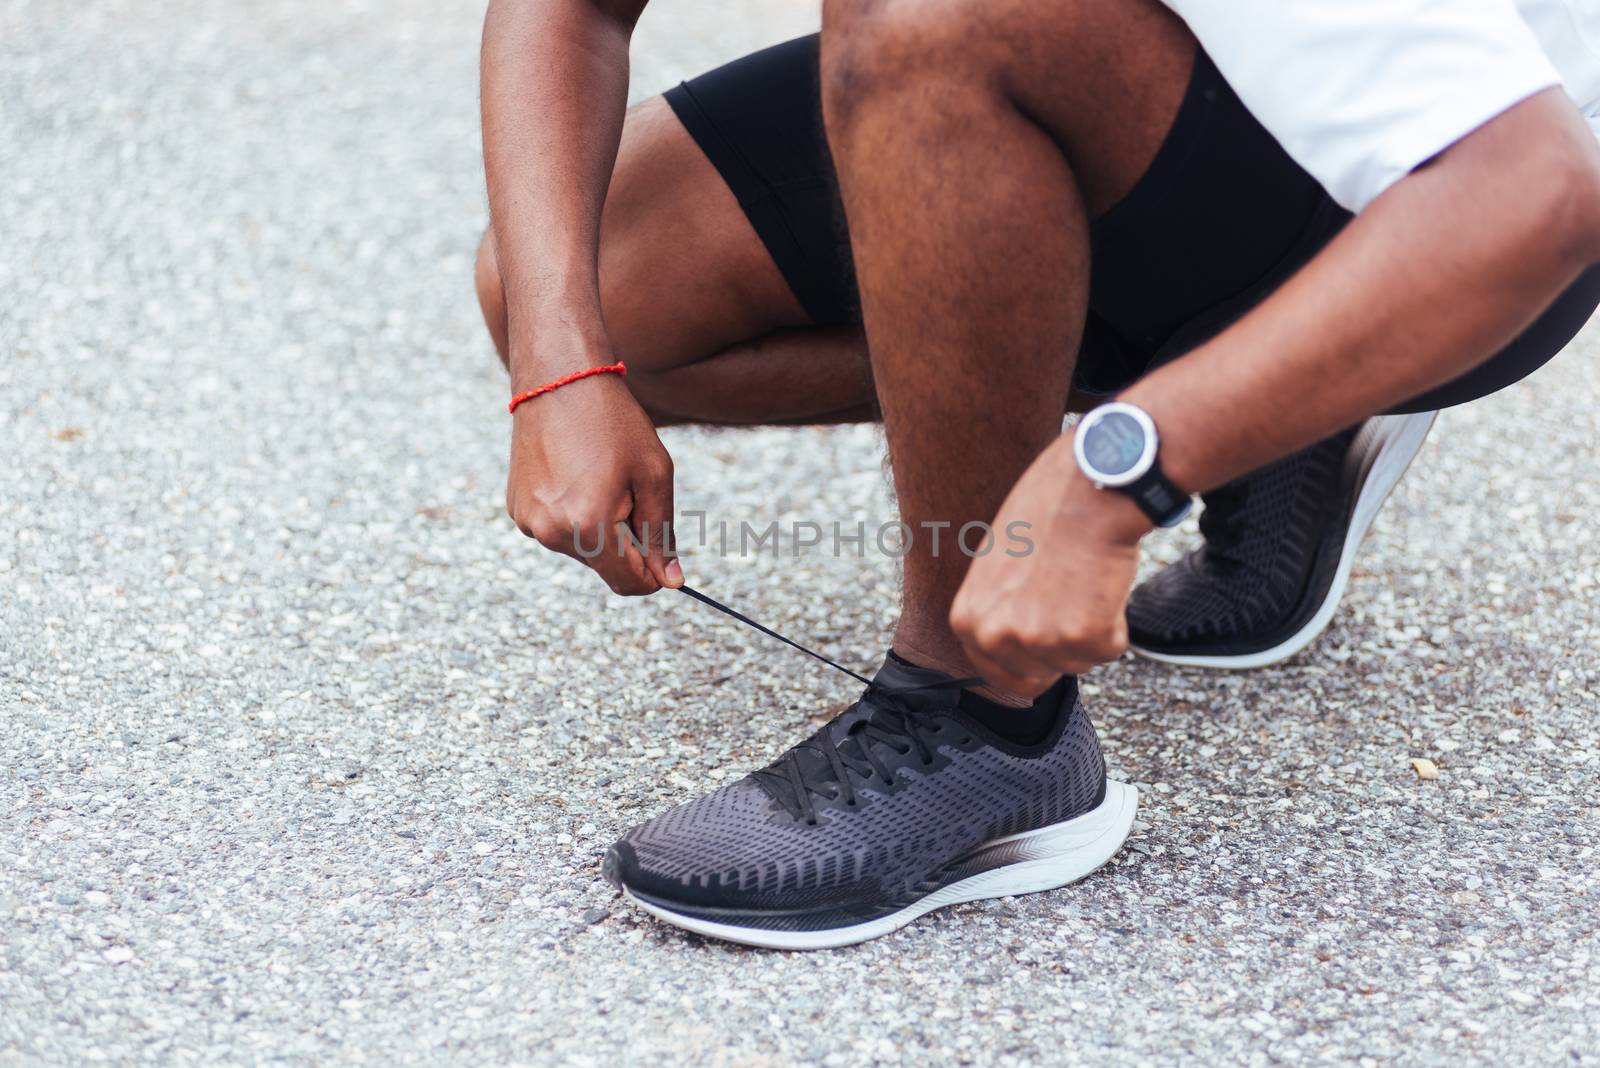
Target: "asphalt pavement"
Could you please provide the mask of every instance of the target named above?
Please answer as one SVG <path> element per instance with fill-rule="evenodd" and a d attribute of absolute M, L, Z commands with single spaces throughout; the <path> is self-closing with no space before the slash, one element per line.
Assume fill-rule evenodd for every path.
<path fill-rule="evenodd" d="M 485 212 L 476 121 L 477 4 L 445 3 L 0 2 L 0 1063 L 704 1064 L 1579 1064 L 1600 1050 L 1600 479 L 1600 333 L 1503 395 L 1445 416 L 1369 539 L 1345 605 L 1324 640 L 1283 667 L 1216 675 L 1124 660 L 1085 684 L 1114 773 L 1141 786 L 1142 816 L 1118 861 L 1065 891 L 953 908 L 848 951 L 786 956 L 715 944 L 658 924 L 620 902 L 599 876 L 599 854 L 626 826 L 766 761 L 854 695 L 845 680 L 682 597 L 612 600 L 589 574 L 520 538 L 503 513 L 506 385 L 478 323 L 469 274 Z M 879 433 L 858 428 L 669 432 L 681 505 L 733 523 L 892 519 Z M 892 558 L 699 552 L 686 562 L 696 585 L 860 668 L 882 657 L 898 596 Z M 635 97 L 816 22 L 807 3 L 659 0 L 636 36 Z M 1151 560 L 1169 559 L 1194 538 L 1193 527 L 1153 543 Z M 1409 763 L 1425 756 L 1440 774 L 1424 782 Z"/>

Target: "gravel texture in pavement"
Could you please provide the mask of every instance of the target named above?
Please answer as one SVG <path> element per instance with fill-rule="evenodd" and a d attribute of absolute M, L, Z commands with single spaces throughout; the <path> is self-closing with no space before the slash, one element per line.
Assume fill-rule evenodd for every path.
<path fill-rule="evenodd" d="M 680 596 L 616 601 L 585 571 L 522 540 L 503 514 L 506 385 L 478 324 L 469 275 L 485 213 L 475 113 L 479 4 L 443 3 L 0 2 L 0 1063 L 646 1063 L 1593 1064 L 1600 1044 L 1600 611 L 1599 366 L 1593 332 L 1527 383 L 1443 419 L 1368 542 L 1346 603 L 1326 638 L 1285 667 L 1239 676 L 1121 661 L 1085 685 L 1115 773 L 1141 786 L 1142 816 L 1117 862 L 1072 889 L 949 909 L 881 941 L 839 952 L 784 956 L 711 943 L 656 923 L 619 901 L 598 875 L 601 850 L 630 824 L 762 763 L 854 695 L 843 679 Z M 861 428 L 669 433 L 683 506 L 737 523 L 891 519 L 879 433 Z M 860 669 L 882 656 L 898 597 L 893 559 L 845 554 L 690 556 L 695 584 Z M 808 3 L 660 0 L 636 36 L 635 97 L 816 21 Z M 1152 560 L 1175 556 L 1193 528 L 1154 542 Z"/>

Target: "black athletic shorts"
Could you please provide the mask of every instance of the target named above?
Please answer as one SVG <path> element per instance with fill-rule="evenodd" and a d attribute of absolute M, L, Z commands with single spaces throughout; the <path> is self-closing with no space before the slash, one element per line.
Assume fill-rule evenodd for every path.
<path fill-rule="evenodd" d="M 1255 306 L 1333 237 L 1351 217 L 1289 156 L 1245 108 L 1202 50 L 1178 115 L 1150 167 L 1123 200 L 1093 223 L 1089 315 L 1076 373 L 1078 389 L 1109 394 L 1129 384 L 1150 368 L 1191 350 Z M 848 238 L 821 119 L 817 38 L 814 34 L 755 53 L 668 90 L 665 98 L 732 191 L 800 303 L 814 322 L 825 326 L 860 322 Z M 1582 275 L 1536 322 L 1501 352 L 1467 374 L 1394 410 L 1417 411 L 1457 404 L 1486 395 L 1531 373 L 1567 344 L 1600 304 L 1599 265 Z"/>

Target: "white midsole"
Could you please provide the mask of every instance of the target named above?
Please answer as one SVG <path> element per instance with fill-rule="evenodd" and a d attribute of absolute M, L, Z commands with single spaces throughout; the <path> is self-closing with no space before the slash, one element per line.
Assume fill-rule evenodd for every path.
<path fill-rule="evenodd" d="M 949 884 L 893 914 L 851 926 L 811 931 L 770 930 L 711 921 L 681 914 L 625 892 L 628 897 L 657 918 L 699 934 L 758 947 L 790 950 L 835 948 L 883 936 L 942 906 L 983 899 L 1031 893 L 1057 888 L 1083 878 L 1110 860 L 1119 851 L 1131 828 L 1137 804 L 1137 789 L 1127 784 L 1108 779 L 1104 801 L 1094 809 L 1069 821 L 988 842 L 984 849 L 1013 842 L 1021 844 L 1026 859 Z"/>
<path fill-rule="evenodd" d="M 1286 660 L 1305 648 L 1329 625 L 1344 594 L 1359 547 L 1385 501 L 1420 450 L 1438 413 L 1426 412 L 1408 415 L 1379 416 L 1368 422 L 1381 437 L 1378 456 L 1358 494 L 1333 580 L 1318 610 L 1305 625 L 1284 641 L 1265 650 L 1240 655 L 1191 655 L 1157 652 L 1130 643 L 1130 651 L 1151 660 L 1177 665 L 1238 670 L 1268 666 Z"/>

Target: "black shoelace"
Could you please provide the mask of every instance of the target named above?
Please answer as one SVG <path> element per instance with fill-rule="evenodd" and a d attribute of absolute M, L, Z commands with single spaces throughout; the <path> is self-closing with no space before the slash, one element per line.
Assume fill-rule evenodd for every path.
<path fill-rule="evenodd" d="M 899 700 L 907 694 L 928 689 L 981 683 L 982 679 L 960 679 L 896 686 L 871 683 L 858 704 L 872 707 L 871 715 L 852 724 L 842 740 L 835 743 L 831 725 L 823 727 L 812 738 L 791 749 L 769 767 L 756 772 L 751 776 L 789 813 L 813 826 L 818 823 L 813 797 L 843 802 L 847 808 L 857 807 L 858 800 L 852 771 L 868 782 L 875 778 L 888 787 L 894 783 L 894 774 L 883 761 L 883 749 L 904 757 L 916 752 L 920 766 L 925 768 L 935 764 L 934 749 L 926 735 L 942 733 L 944 727 Z M 823 760 L 805 759 L 807 751 L 820 755 Z"/>
<path fill-rule="evenodd" d="M 853 724 L 843 740 L 835 744 L 830 724 L 752 777 L 790 814 L 814 826 L 817 822 L 813 796 L 834 800 L 843 799 L 846 806 L 854 808 L 858 802 L 851 769 L 867 781 L 877 777 L 888 787 L 894 778 L 875 747 L 882 746 L 903 757 L 916 752 L 923 768 L 934 764 L 933 749 L 923 735 L 943 730 L 902 700 L 912 693 L 943 687 L 961 688 L 984 685 L 982 677 L 937 680 L 896 686 L 881 684 L 845 667 L 690 587 L 682 586 L 679 591 L 842 672 L 868 687 L 855 707 L 870 706 L 871 714 Z M 821 761 L 803 759 L 807 751 L 820 755 Z"/>
<path fill-rule="evenodd" d="M 866 685 L 871 685 L 871 680 L 845 667 L 799 643 L 757 622 L 745 615 L 698 591 L 685 585 L 679 587 L 679 591 L 745 624 L 826 664 Z"/>

